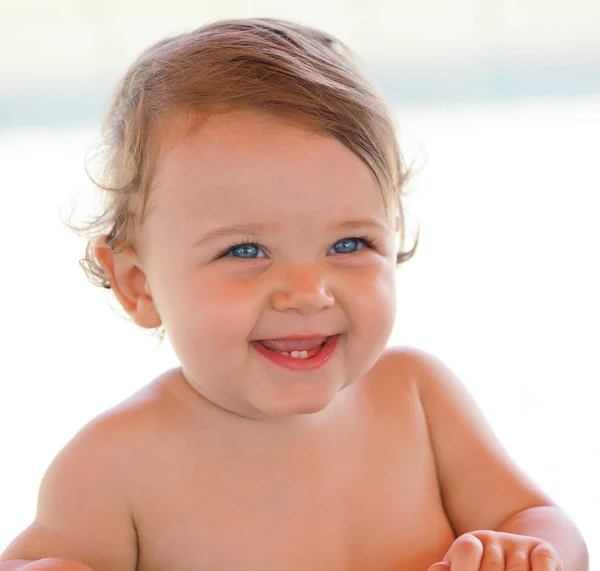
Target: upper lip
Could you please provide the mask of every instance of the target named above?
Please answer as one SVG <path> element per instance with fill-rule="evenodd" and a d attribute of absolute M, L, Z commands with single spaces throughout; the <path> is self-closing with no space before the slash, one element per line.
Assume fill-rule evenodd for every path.
<path fill-rule="evenodd" d="M 313 334 L 301 334 L 284 336 L 280 337 L 276 337 L 261 339 L 258 341 L 277 340 L 283 340 L 281 341 L 290 340 L 294 340 L 317 339 L 325 339 L 337 335 L 337 334 L 330 335 L 315 333 Z"/>

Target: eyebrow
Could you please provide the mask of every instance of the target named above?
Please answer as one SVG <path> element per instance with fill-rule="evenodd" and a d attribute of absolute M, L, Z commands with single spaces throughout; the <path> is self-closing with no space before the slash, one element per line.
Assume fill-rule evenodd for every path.
<path fill-rule="evenodd" d="M 217 239 L 237 235 L 257 236 L 271 232 L 275 229 L 275 225 L 263 224 L 242 224 L 238 225 L 224 226 L 215 228 L 202 235 L 193 245 L 194 247 L 199 245 Z M 362 218 L 364 219 L 350 220 L 330 225 L 329 230 L 353 230 L 359 228 L 370 228 L 386 232 L 391 232 L 389 226 L 374 218 Z"/>

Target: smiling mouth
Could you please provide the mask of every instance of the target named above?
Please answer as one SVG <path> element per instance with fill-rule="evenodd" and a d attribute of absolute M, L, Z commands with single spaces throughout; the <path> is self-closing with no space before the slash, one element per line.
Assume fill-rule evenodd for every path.
<path fill-rule="evenodd" d="M 265 345 L 266 341 L 252 341 L 251 343 L 257 352 L 272 362 L 285 368 L 296 370 L 309 370 L 318 368 L 324 365 L 333 355 L 337 346 L 340 334 L 318 339 L 304 340 L 308 342 L 312 341 L 312 346 L 308 349 L 286 351 L 282 351 Z M 299 340 L 289 340 L 291 344 Z"/>
<path fill-rule="evenodd" d="M 315 347 L 311 347 L 310 349 L 296 349 L 288 351 L 283 351 L 276 349 L 270 348 L 260 341 L 259 343 L 268 350 L 275 353 L 285 356 L 289 356 L 293 358 L 302 359 L 310 358 L 318 353 L 323 347 L 327 341 L 327 339 L 325 339 Z"/>
<path fill-rule="evenodd" d="M 331 336 L 312 336 L 314 337 L 308 338 L 297 337 L 293 338 L 289 337 L 277 339 L 260 340 L 256 341 L 267 349 L 276 352 L 289 355 L 295 353 L 306 353 L 310 355 L 323 346 Z"/>

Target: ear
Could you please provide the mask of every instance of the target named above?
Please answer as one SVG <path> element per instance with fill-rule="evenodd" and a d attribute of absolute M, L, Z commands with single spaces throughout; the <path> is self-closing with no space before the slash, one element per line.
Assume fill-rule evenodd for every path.
<path fill-rule="evenodd" d="M 146 328 L 156 328 L 162 323 L 151 294 L 138 254 L 132 246 L 128 246 L 117 254 L 108 246 L 105 235 L 98 238 L 95 243 L 95 253 L 98 261 L 109 279 L 111 287 L 121 305 L 137 325 Z"/>

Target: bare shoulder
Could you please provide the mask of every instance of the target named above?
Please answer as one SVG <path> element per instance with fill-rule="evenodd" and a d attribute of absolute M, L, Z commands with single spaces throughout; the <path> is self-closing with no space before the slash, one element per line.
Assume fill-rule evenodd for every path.
<path fill-rule="evenodd" d="M 387 348 L 367 375 L 368 383 L 379 391 L 383 391 L 389 396 L 394 393 L 420 391 L 419 385 L 427 375 L 428 371 L 438 363 L 431 355 L 417 348 L 404 346 L 393 346 Z"/>
<path fill-rule="evenodd" d="M 378 367 L 382 367 L 396 369 L 398 373 L 412 380 L 416 381 L 418 376 L 421 376 L 429 370 L 436 367 L 444 367 L 441 361 L 429 353 L 419 348 L 410 346 L 390 346 L 384 351 L 377 364 Z"/>
<path fill-rule="evenodd" d="M 477 529 L 497 529 L 504 521 L 521 510 L 536 506 L 555 505 L 551 498 L 516 464 L 490 426 L 472 395 L 454 372 L 440 360 L 424 351 L 412 348 L 392 348 L 381 358 L 388 376 L 396 374 L 409 379 L 410 385 L 416 393 L 425 418 L 435 459 L 438 481 L 446 512 L 457 535 Z"/>
<path fill-rule="evenodd" d="M 132 443 L 143 447 L 145 426 L 155 417 L 160 415 L 160 396 L 152 384 L 93 419 L 80 429 L 58 453 L 45 472 L 39 490 L 35 521 L 15 539 L 2 554 L 1 560 L 57 557 L 81 561 L 97 571 L 132 571 L 136 568 L 137 554 L 137 539 L 134 518 L 131 511 L 132 471 Z"/>
<path fill-rule="evenodd" d="M 360 393 L 361 402 L 368 402 L 378 411 L 376 415 L 386 417 L 401 416 L 406 429 L 424 424 L 425 419 L 420 394 L 420 386 L 426 370 L 429 356 L 424 352 L 411 347 L 402 347 L 396 346 L 386 348 L 375 364 L 353 387 L 350 391 Z"/>

